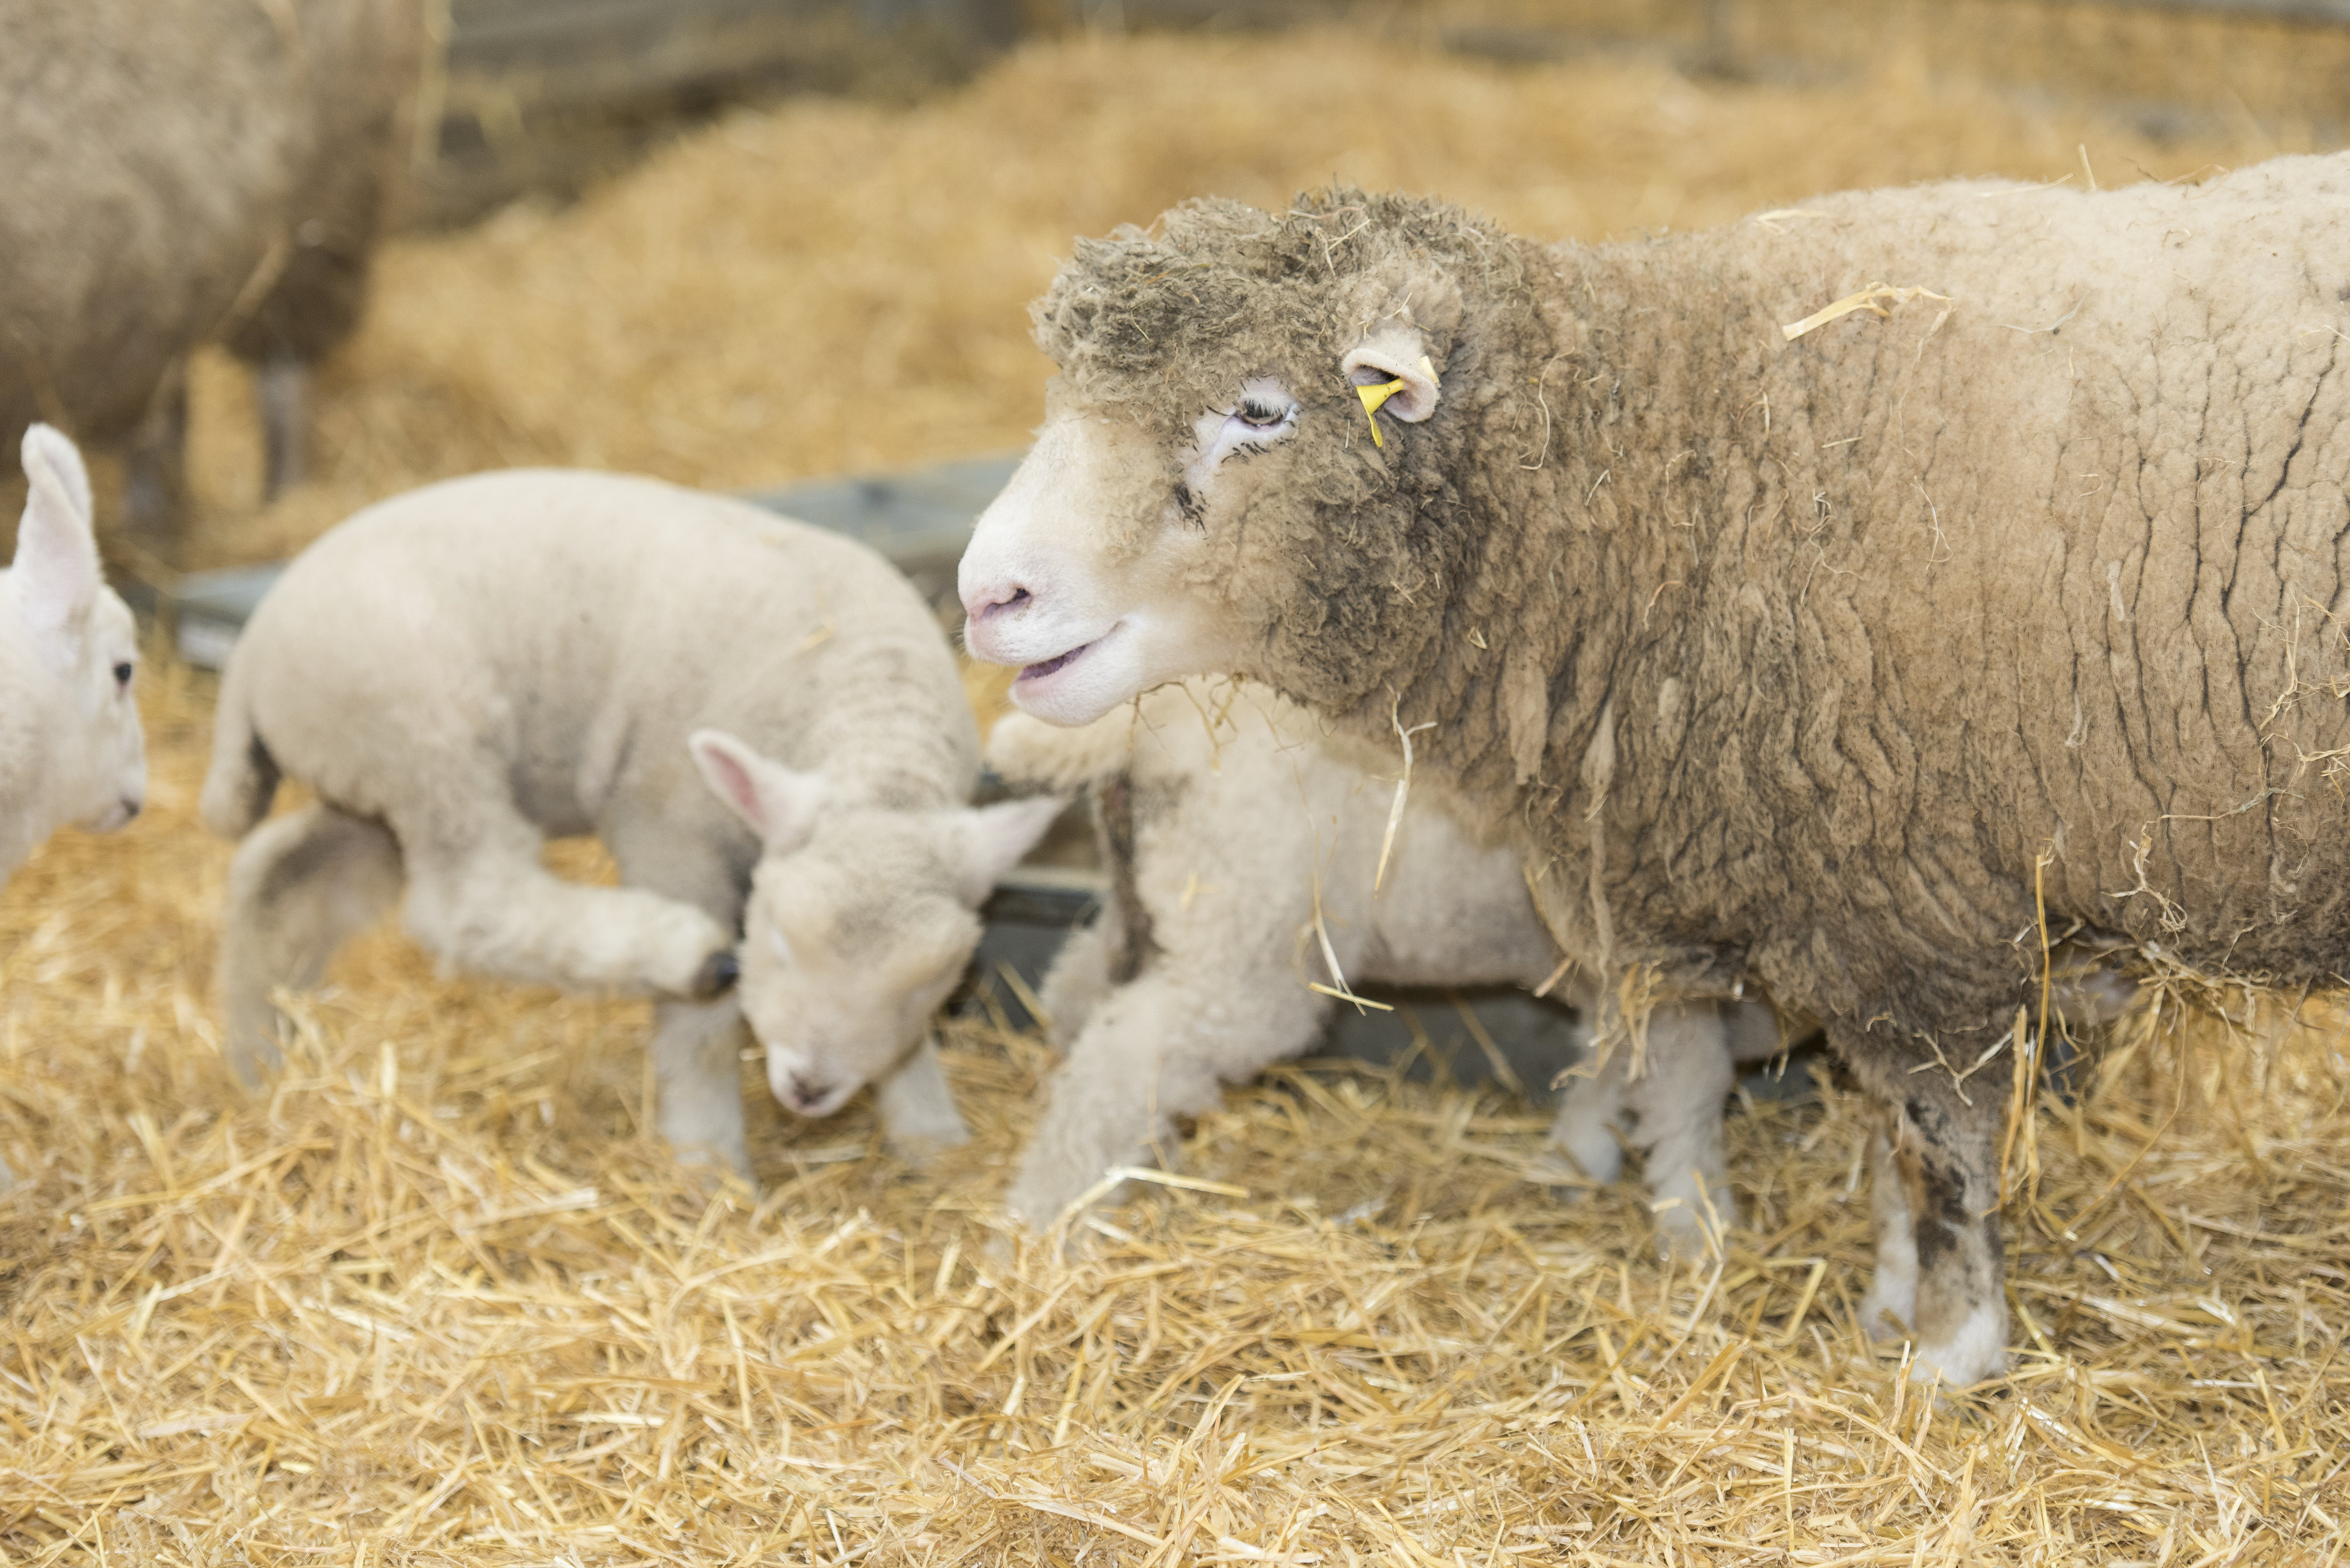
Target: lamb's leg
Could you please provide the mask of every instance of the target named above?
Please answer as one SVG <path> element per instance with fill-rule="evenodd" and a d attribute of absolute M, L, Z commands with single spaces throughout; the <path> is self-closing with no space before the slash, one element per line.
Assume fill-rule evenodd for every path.
<path fill-rule="evenodd" d="M 720 1165 L 748 1181 L 753 1179 L 739 1076 L 740 1051 L 747 1034 L 736 1000 L 729 996 L 703 1003 L 663 1000 L 655 1006 L 655 1032 L 650 1046 L 656 1084 L 656 1128 L 683 1165 Z"/>
<path fill-rule="evenodd" d="M 1648 1018 L 1645 1073 L 1625 1089 L 1633 1122 L 1633 1142 L 1646 1152 L 1646 1176 L 1655 1203 L 1659 1249 L 1668 1254 L 1697 1255 L 1706 1249 L 1708 1232 L 1731 1223 L 1735 1204 L 1728 1187 L 1723 1146 L 1723 1105 L 1735 1079 L 1721 1010 L 1711 1002 L 1657 1008 Z"/>
<path fill-rule="evenodd" d="M 1081 1033 L 1092 1012 L 1111 988 L 1110 969 L 1113 954 L 1122 944 L 1115 910 L 1106 909 L 1092 924 L 1070 933 L 1049 965 L 1039 988 L 1039 1000 L 1050 1020 L 1052 1042 L 1064 1049 Z"/>
<path fill-rule="evenodd" d="M 518 816 L 476 803 L 475 833 L 451 832 L 448 824 L 428 823 L 417 833 L 398 823 L 411 877 L 404 917 L 411 935 L 445 962 L 470 971 L 578 990 L 650 991 L 704 1002 L 721 994 L 734 977 L 733 932 L 693 904 L 638 888 L 592 888 L 557 878 L 541 865 L 538 832 Z"/>
<path fill-rule="evenodd" d="M 684 1164 L 716 1164 L 752 1181 L 740 1078 L 740 1050 L 746 1034 L 737 998 L 731 995 L 705 1002 L 666 1000 L 657 1004 L 650 1051 L 658 1094 L 655 1127 Z M 668 815 L 621 814 L 601 834 L 634 898 L 658 898 L 700 912 L 729 932 L 739 924 L 747 886 L 749 850 L 730 857 L 724 839 L 707 822 Z"/>
<path fill-rule="evenodd" d="M 920 1167 L 944 1150 L 961 1146 L 969 1141 L 970 1132 L 957 1106 L 933 1037 L 927 1036 L 904 1063 L 879 1086 L 878 1100 L 885 1137 L 891 1150 L 912 1166 Z"/>
<path fill-rule="evenodd" d="M 323 805 L 315 805 L 260 825 L 242 841 L 232 861 L 221 937 L 219 980 L 226 1017 L 226 1057 L 234 1074 L 248 1089 L 257 1085 L 261 1071 L 281 1064 L 273 988 L 306 989 L 317 984 L 337 949 L 383 914 L 399 896 L 403 870 L 399 846 L 386 827 Z"/>
<path fill-rule="evenodd" d="M 1582 1064 L 1567 1075 L 1547 1140 L 1567 1154 L 1584 1173 L 1596 1182 L 1612 1183 L 1620 1176 L 1623 1156 L 1618 1138 L 1627 1069 L 1627 1052 L 1617 1048 L 1598 1064 Z M 1588 1051 L 1590 1037 L 1588 1027 L 1577 1028 Z"/>
<path fill-rule="evenodd" d="M 1914 1350 L 1912 1376 L 1921 1381 L 1939 1376 L 1944 1387 L 1964 1386 L 2002 1372 L 2006 1363 L 2003 1252 L 1998 1218 L 1997 1137 L 2008 1096 L 2000 1062 L 1968 1079 L 1964 1092 L 1939 1064 L 1914 1075 L 1905 1070 L 1918 1063 L 1866 1036 L 1835 1041 L 1842 1054 L 1880 1101 L 1879 1124 L 1872 1134 L 1872 1206 L 1877 1239 L 1877 1272 L 1862 1304 L 1864 1327 L 1879 1338 L 1900 1332 L 1881 1314 L 1889 1312 L 1908 1324 Z"/>
<path fill-rule="evenodd" d="M 1047 1088 L 1047 1104 L 1005 1199 L 1016 1218 L 1040 1231 L 1051 1225 L 1112 1168 L 1149 1163 L 1153 1147 L 1170 1137 L 1172 1117 L 1201 1113 L 1220 1103 L 1222 1082 L 1241 1080 L 1301 1051 L 1312 1042 L 1329 1004 L 1285 971 L 1215 976 L 1206 992 L 1170 966 L 1150 971 L 1107 996 L 1094 1011 Z"/>

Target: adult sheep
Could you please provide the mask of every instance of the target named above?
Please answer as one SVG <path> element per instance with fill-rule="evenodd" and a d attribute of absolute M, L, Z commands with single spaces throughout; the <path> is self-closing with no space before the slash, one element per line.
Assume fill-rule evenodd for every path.
<path fill-rule="evenodd" d="M 1838 196 L 1701 233 L 1596 247 L 1534 244 L 1432 201 L 1332 191 L 1276 216 L 1209 201 L 1080 249 L 1036 310 L 1039 342 L 1060 367 L 1035 450 L 980 524 L 961 572 L 973 652 L 1022 669 L 1014 700 L 1042 718 L 1082 723 L 1155 682 L 1208 669 L 1260 678 L 1366 741 L 1419 724 L 1418 763 L 1487 813 L 1528 824 L 1544 916 L 1566 950 L 1607 973 L 1645 965 L 1674 997 L 1719 995 L 1751 976 L 1786 1009 L 1815 1017 L 1882 1111 L 1872 1150 L 1877 1266 L 1863 1311 L 1873 1332 L 1910 1334 L 1918 1375 L 1966 1385 L 2005 1364 L 1998 1145 L 2019 1006 L 2037 1000 L 2035 921 L 2089 923 L 2210 971 L 2296 982 L 2350 966 L 2350 820 L 2334 780 L 2350 737 L 2343 626 L 2350 528 L 2350 377 L 2334 375 L 2350 320 L 2350 156 L 2282 159 L 2197 187 L 2149 184 L 2099 193 L 1975 181 Z"/>
<path fill-rule="evenodd" d="M 221 339 L 261 367 L 272 491 L 298 477 L 301 389 L 308 369 L 354 325 L 386 188 L 400 150 L 399 107 L 414 80 L 424 26 L 421 0 L 185 0 L 160 7 L 144 0 L 12 0 L 0 14 L 7 40 L 0 62 L 0 273 L 10 284 L 0 322 L 0 434 L 12 435 L 38 417 L 99 441 L 136 434 L 126 504 L 131 527 L 161 550 L 176 513 L 185 418 L 182 360 L 193 347 Z"/>

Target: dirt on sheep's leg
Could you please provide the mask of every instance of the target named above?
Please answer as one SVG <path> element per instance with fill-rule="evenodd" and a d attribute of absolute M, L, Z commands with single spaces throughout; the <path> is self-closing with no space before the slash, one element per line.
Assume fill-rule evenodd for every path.
<path fill-rule="evenodd" d="M 317 984 L 339 946 L 377 920 L 398 898 L 403 879 L 399 844 L 383 826 L 318 804 L 263 824 L 243 840 L 232 860 L 221 940 L 219 981 L 227 1023 L 225 1042 L 228 1064 L 245 1088 L 257 1087 L 262 1073 L 281 1064 L 274 988 L 308 989 Z"/>
<path fill-rule="evenodd" d="M 1998 1220 L 1997 1138 L 2005 1101 L 2004 1076 L 1988 1070 L 1969 1078 L 1963 1095 L 1950 1075 L 1935 1067 L 1893 1079 L 1899 1101 L 1883 1106 L 1887 1062 L 1881 1054 L 1876 1060 L 1880 1120 L 1871 1140 L 1872 1200 L 1877 1236 L 1877 1275 L 1861 1306 L 1864 1324 L 1873 1337 L 1892 1337 L 1905 1324 L 1913 1347 L 1912 1377 L 1954 1390 L 2003 1372 L 2007 1355 L 2003 1251 Z"/>

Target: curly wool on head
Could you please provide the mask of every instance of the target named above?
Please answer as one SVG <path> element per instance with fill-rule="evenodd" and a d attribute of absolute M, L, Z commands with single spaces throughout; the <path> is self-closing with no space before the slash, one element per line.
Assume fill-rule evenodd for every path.
<path fill-rule="evenodd" d="M 1455 483 L 1490 452 L 1531 452 L 1545 422 L 1534 381 L 1559 337 L 1542 305 L 1556 260 L 1457 207 L 1423 198 L 1337 187 L 1302 194 L 1280 215 L 1218 198 L 1190 202 L 1163 214 L 1154 234 L 1128 224 L 1104 240 L 1086 240 L 1032 312 L 1036 343 L 1060 368 L 1063 396 L 1136 422 L 1162 450 L 1170 494 L 1179 488 L 1190 422 L 1204 410 L 1229 408 L 1243 383 L 1269 377 L 1297 400 L 1301 421 L 1325 421 L 1353 438 L 1295 454 L 1278 504 L 1252 507 L 1241 523 L 1245 543 L 1214 587 L 1233 597 L 1279 667 L 1315 669 L 1311 695 L 1329 706 L 1383 705 L 1394 672 L 1419 663 L 1431 626 L 1411 607 L 1472 575 L 1499 497 Z M 1348 349 L 1391 323 L 1417 329 L 1451 402 L 1446 419 L 1390 430 L 1375 444 L 1357 390 L 1337 367 Z"/>

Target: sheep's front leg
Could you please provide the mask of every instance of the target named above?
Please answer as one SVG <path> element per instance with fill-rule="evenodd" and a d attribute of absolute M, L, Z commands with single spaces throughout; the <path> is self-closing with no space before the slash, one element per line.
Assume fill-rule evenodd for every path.
<path fill-rule="evenodd" d="M 752 1178 L 738 1067 L 743 1031 L 741 1012 L 732 996 L 703 1003 L 666 1000 L 657 1004 L 655 1033 L 650 1046 L 658 1096 L 655 1126 L 683 1164 L 720 1165 L 748 1181 Z"/>
<path fill-rule="evenodd" d="M 910 1164 L 920 1168 L 942 1151 L 966 1144 L 971 1137 L 945 1075 L 934 1036 L 928 1036 L 879 1087 L 878 1100 L 885 1137 L 890 1149 Z"/>
<path fill-rule="evenodd" d="M 302 483 L 307 474 L 306 408 L 311 378 L 310 366 L 289 350 L 279 348 L 272 350 L 261 368 L 256 380 L 264 424 L 265 456 L 265 502 L 273 500 Z"/>
<path fill-rule="evenodd" d="M 1048 1100 L 1005 1200 L 1014 1215 L 1034 1229 L 1050 1227 L 1113 1168 L 1145 1164 L 1171 1132 L 1174 1116 L 1201 1114 L 1220 1103 L 1222 1082 L 1241 1080 L 1303 1050 L 1314 1038 L 1328 1005 L 1289 973 L 1217 975 L 1204 984 L 1170 967 L 1147 972 L 1101 1000 L 1047 1088 Z"/>
<path fill-rule="evenodd" d="M 317 804 L 262 824 L 242 840 L 231 863 L 218 961 L 219 981 L 226 1019 L 225 1052 L 229 1066 L 245 1088 L 256 1087 L 262 1071 L 281 1064 L 274 988 L 307 989 L 317 984 L 338 947 L 380 917 L 400 895 L 403 862 L 397 841 L 382 825 Z"/>
<path fill-rule="evenodd" d="M 585 887 L 554 877 L 540 864 L 538 835 L 518 822 L 490 837 L 466 845 L 421 844 L 406 834 L 411 883 L 404 918 L 412 935 L 445 962 L 463 969 L 577 990 L 650 991 L 705 1002 L 723 992 L 734 979 L 733 934 L 699 907 L 640 888 Z"/>
<path fill-rule="evenodd" d="M 1872 1209 L 1877 1241 L 1876 1272 L 1861 1307 L 1864 1328 L 1876 1339 L 1907 1333 L 1914 1346 L 1912 1376 L 1921 1381 L 1939 1376 L 1944 1387 L 1963 1387 L 2005 1370 L 2007 1322 L 2003 1252 L 1998 1218 L 1997 1136 L 2006 1099 L 2004 1084 L 1992 1069 L 1969 1078 L 1964 1099 L 1941 1068 L 1908 1076 L 1881 1052 L 1874 1057 L 1846 1055 L 1881 1096 L 1877 1125 L 1871 1133 Z"/>

